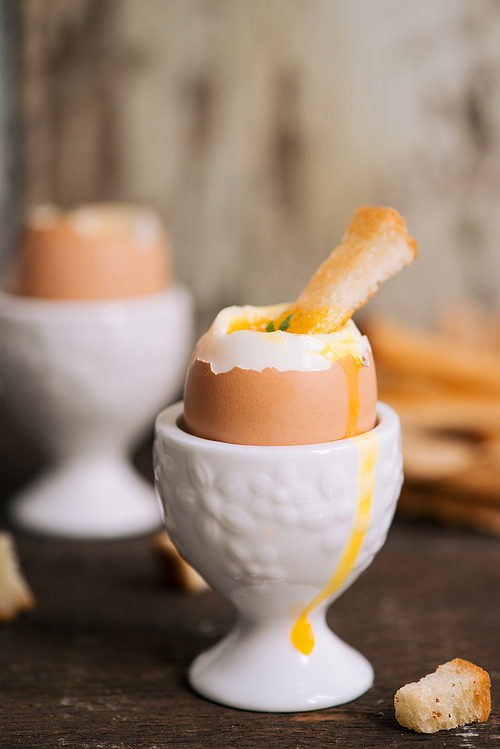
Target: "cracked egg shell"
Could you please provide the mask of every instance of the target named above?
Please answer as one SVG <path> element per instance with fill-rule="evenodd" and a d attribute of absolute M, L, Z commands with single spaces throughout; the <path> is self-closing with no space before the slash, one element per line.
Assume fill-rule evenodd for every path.
<path fill-rule="evenodd" d="M 184 425 L 187 431 L 202 438 L 237 444 L 274 446 L 325 443 L 373 429 L 376 419 L 377 387 L 375 369 L 370 347 L 366 337 L 361 335 L 351 320 L 343 330 L 329 336 L 315 336 L 291 334 L 281 331 L 269 333 L 248 329 L 238 329 L 228 334 L 236 319 L 251 321 L 276 318 L 286 305 L 276 305 L 270 308 L 229 308 L 221 312 L 210 329 L 197 344 L 187 373 L 184 395 Z"/>
<path fill-rule="evenodd" d="M 22 296 L 52 299 L 77 300 L 125 298 L 160 293 L 172 284 L 171 256 L 168 238 L 158 214 L 150 208 L 114 203 L 86 204 L 70 211 L 64 211 L 51 204 L 38 205 L 29 215 L 24 225 L 18 253 L 12 275 L 11 291 Z"/>

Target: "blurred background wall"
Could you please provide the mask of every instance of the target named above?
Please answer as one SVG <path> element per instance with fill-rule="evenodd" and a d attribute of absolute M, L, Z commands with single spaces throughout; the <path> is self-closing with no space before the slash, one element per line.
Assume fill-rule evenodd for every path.
<path fill-rule="evenodd" d="M 418 323 L 428 323 L 439 303 L 466 293 L 485 304 L 497 305 L 500 295 L 500 3 L 492 0 L 206 0 L 7 0 L 2 3 L 0 189 L 4 262 L 12 250 L 17 211 L 49 199 L 67 207 L 85 201 L 116 199 L 151 203 L 162 212 L 171 233 L 178 277 L 195 289 L 201 330 L 207 327 L 217 310 L 230 303 L 271 303 L 293 299 L 339 239 L 357 204 L 392 204 L 403 214 L 421 249 L 420 261 L 386 284 L 369 305 Z"/>

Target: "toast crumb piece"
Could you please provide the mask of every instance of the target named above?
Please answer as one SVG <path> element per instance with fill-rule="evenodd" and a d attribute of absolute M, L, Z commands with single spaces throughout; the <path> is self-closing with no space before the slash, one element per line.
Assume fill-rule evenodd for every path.
<path fill-rule="evenodd" d="M 446 730 L 476 722 L 483 722 L 487 720 L 491 711 L 490 680 L 488 673 L 481 668 L 467 661 L 457 658 L 438 667 L 435 672 L 424 677 L 420 681 L 407 684 L 397 691 L 394 699 L 396 718 L 402 726 L 423 733 L 432 733 L 442 730 Z"/>
<path fill-rule="evenodd" d="M 152 545 L 161 563 L 167 584 L 172 588 L 194 594 L 199 594 L 211 589 L 206 582 L 180 555 L 170 538 L 167 531 L 163 530 L 156 534 L 152 538 Z"/>
<path fill-rule="evenodd" d="M 35 599 L 29 587 L 20 570 L 15 550 L 14 542 L 12 536 L 6 532 L 0 532 L 0 622 L 8 622 L 16 618 L 19 613 L 34 608 L 35 604 Z"/>

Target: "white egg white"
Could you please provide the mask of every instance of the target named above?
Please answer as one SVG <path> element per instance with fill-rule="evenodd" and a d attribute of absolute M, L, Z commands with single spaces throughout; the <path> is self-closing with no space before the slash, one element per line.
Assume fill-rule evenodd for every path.
<path fill-rule="evenodd" d="M 198 360 L 210 363 L 212 371 L 216 374 L 230 371 L 235 367 L 242 369 L 261 371 L 271 367 L 281 371 L 316 371 L 329 369 L 337 359 L 352 352 L 357 359 L 371 350 L 367 337 L 362 335 L 351 319 L 341 330 L 327 335 L 312 335 L 292 334 L 285 331 L 263 332 L 252 330 L 238 330 L 228 334 L 232 321 L 243 318 L 250 322 L 264 318 L 277 319 L 289 305 L 281 304 L 267 307 L 255 307 L 248 305 L 241 307 L 234 306 L 223 309 L 217 316 L 209 330 L 199 341 L 194 351 L 192 361 Z"/>

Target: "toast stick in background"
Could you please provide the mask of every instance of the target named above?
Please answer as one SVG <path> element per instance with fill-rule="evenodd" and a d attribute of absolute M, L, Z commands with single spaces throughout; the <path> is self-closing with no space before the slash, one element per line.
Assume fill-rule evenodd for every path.
<path fill-rule="evenodd" d="M 168 587 L 191 594 L 198 594 L 210 590 L 210 586 L 205 581 L 181 556 L 171 540 L 167 531 L 163 530 L 155 534 L 152 538 L 152 543 L 153 549 L 161 565 L 166 583 Z"/>
<path fill-rule="evenodd" d="M 421 488 L 414 488 L 410 485 L 404 489 L 400 513 L 409 516 L 434 519 L 444 524 L 456 527 L 463 527 L 481 533 L 500 537 L 500 505 L 491 505 L 486 502 L 479 502 L 473 503 L 469 501 L 470 495 L 463 496 L 459 493 L 453 492 L 448 493 L 442 488 L 431 486 L 426 489 Z"/>
<path fill-rule="evenodd" d="M 500 317 L 483 313 L 469 302 L 447 314 L 442 314 L 443 327 L 430 332 L 414 329 L 382 319 L 372 319 L 365 327 L 370 338 L 377 362 L 380 398 L 394 407 L 400 415 L 403 429 L 403 450 L 406 480 L 399 507 L 400 511 L 412 515 L 433 517 L 449 524 L 460 525 L 500 535 Z"/>
<path fill-rule="evenodd" d="M 368 326 L 368 334 L 373 347 L 377 352 L 377 360 L 386 365 L 391 373 L 427 379 L 434 383 L 444 385 L 455 390 L 462 390 L 464 395 L 470 392 L 477 396 L 481 390 L 484 396 L 489 395 L 500 397 L 500 352 L 490 349 L 472 345 L 467 346 L 441 333 L 412 329 L 405 325 L 388 320 L 378 319 L 370 322 Z"/>

